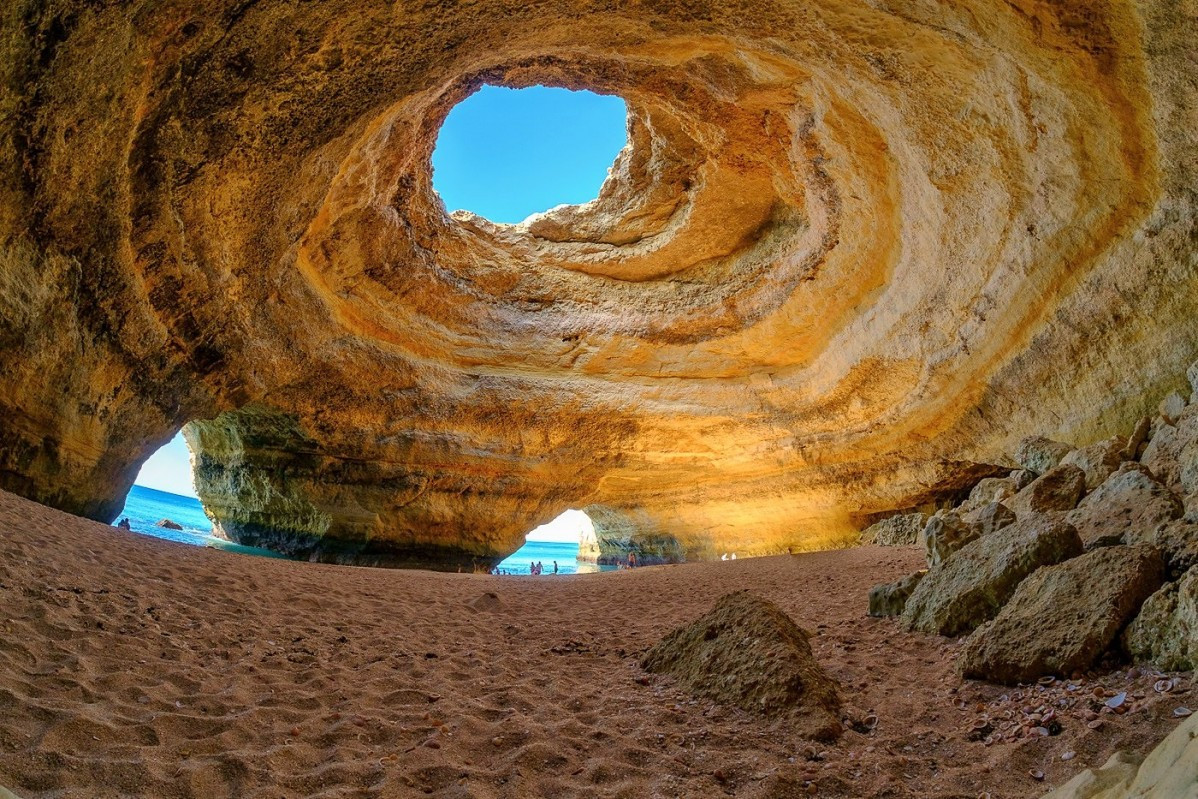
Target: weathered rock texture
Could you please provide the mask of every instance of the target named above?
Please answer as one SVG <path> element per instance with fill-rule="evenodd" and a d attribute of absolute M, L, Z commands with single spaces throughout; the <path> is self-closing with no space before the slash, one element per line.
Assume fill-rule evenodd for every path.
<path fill-rule="evenodd" d="M 1151 661 L 1161 668 L 1169 670 L 1190 670 L 1198 668 L 1198 568 L 1192 568 L 1179 580 L 1168 584 L 1145 601 L 1139 614 L 1129 626 L 1125 635 L 1126 648 L 1137 659 Z"/>
<path fill-rule="evenodd" d="M 570 507 L 601 506 L 623 522 L 596 532 L 600 552 L 621 549 L 605 531 L 630 529 L 687 559 L 811 548 L 850 541 L 860 519 L 969 485 L 1032 431 L 1085 445 L 1146 414 L 1198 351 L 1196 69 L 1191 55 L 1198 28 L 1192 4 L 1158 0 L 896 0 L 757 0 L 747 3 L 387 2 L 10 0 L 0 17 L 0 487 L 91 518 L 112 519 L 144 458 L 193 419 L 202 500 L 229 535 L 316 557 L 488 563 L 517 548 L 525 532 Z M 483 82 L 589 88 L 628 99 L 630 142 L 597 200 L 507 227 L 447 212 L 431 188 L 430 153 L 447 110 Z"/>
<path fill-rule="evenodd" d="M 712 611 L 691 624 L 671 632 L 646 655 L 641 665 L 650 672 L 670 674 L 695 693 L 765 716 L 791 716 L 791 727 L 802 736 L 834 739 L 841 730 L 837 685 L 816 662 L 808 641 L 809 635 L 773 604 L 743 591 L 722 596 Z"/>
<path fill-rule="evenodd" d="M 1082 545 L 1076 531 L 1065 522 L 1045 516 L 1032 516 L 975 540 L 954 552 L 940 565 L 931 569 L 915 588 L 906 603 L 902 619 L 909 629 L 952 636 L 969 632 L 995 616 L 1025 578 L 1040 567 L 1055 564 L 1081 554 Z"/>
<path fill-rule="evenodd" d="M 1114 754 L 1102 768 L 1082 771 L 1064 785 L 1045 795 L 1041 799 L 1190 799 L 1198 794 L 1198 715 L 1193 715 L 1181 724 L 1144 758 L 1134 753 L 1121 752 Z"/>
<path fill-rule="evenodd" d="M 973 632 L 962 649 L 960 661 L 962 675 L 1010 684 L 1033 681 L 1045 675 L 1065 676 L 1091 667 L 1111 646 L 1148 597 L 1162 585 L 1163 567 L 1159 551 L 1150 546 L 1103 548 L 1054 566 L 1042 568 L 1023 581 L 995 619 Z"/>
<path fill-rule="evenodd" d="M 1107 479 L 1074 510 L 1068 514 L 1068 521 L 1075 526 L 1085 543 L 1089 544 L 1105 537 L 1122 537 L 1129 543 L 1144 541 L 1163 523 L 1181 517 L 1184 511 L 1182 502 L 1164 486 L 1155 480 L 1145 468 L 1135 463 L 1128 463 Z"/>
<path fill-rule="evenodd" d="M 862 531 L 860 540 L 861 544 L 874 544 L 882 546 L 903 546 L 916 544 L 920 539 L 920 535 L 928 521 L 927 513 L 915 512 L 891 516 L 877 522 Z"/>
<path fill-rule="evenodd" d="M 926 571 L 918 571 L 893 583 L 876 585 L 869 591 L 869 615 L 877 617 L 888 617 L 901 615 L 908 599 L 916 586 L 925 575 Z"/>

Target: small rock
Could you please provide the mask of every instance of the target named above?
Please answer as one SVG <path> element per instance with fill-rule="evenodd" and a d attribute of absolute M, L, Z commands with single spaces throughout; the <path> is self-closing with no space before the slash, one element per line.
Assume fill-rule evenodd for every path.
<path fill-rule="evenodd" d="M 1110 476 L 1126 458 L 1127 439 L 1115 437 L 1069 452 L 1061 461 L 1061 465 L 1074 465 L 1082 469 L 1085 474 L 1085 490 L 1093 490 Z"/>
<path fill-rule="evenodd" d="M 721 597 L 713 610 L 694 622 L 671 632 L 647 653 L 641 664 L 647 671 L 671 674 L 680 684 L 699 695 L 736 706 L 751 713 L 773 717 L 785 716 L 791 729 L 801 736 L 822 739 L 834 739 L 842 733 L 838 687 L 814 658 L 807 634 L 774 604 L 743 591 Z"/>
<path fill-rule="evenodd" d="M 168 518 L 164 518 L 155 523 L 156 527 L 173 530 L 183 530 L 182 525 Z"/>

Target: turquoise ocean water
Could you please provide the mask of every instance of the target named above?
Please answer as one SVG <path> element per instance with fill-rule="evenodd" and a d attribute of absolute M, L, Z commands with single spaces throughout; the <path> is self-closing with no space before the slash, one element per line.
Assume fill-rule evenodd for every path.
<path fill-rule="evenodd" d="M 135 485 L 127 496 L 126 503 L 117 519 L 128 518 L 132 531 L 178 542 L 270 557 L 281 557 L 268 550 L 240 545 L 211 535 L 212 525 L 204 513 L 201 503 L 196 499 Z M 172 530 L 155 526 L 161 519 L 169 519 L 181 525 L 184 530 Z"/>
<path fill-rule="evenodd" d="M 204 513 L 201 503 L 196 499 L 135 485 L 130 492 L 118 519 L 128 517 L 132 531 L 178 542 L 270 557 L 280 557 L 269 550 L 239 545 L 211 535 L 212 525 Z M 502 572 L 518 575 L 529 575 L 531 563 L 539 561 L 545 565 L 544 576 L 552 576 L 553 560 L 558 561 L 559 574 L 572 574 L 585 571 L 605 571 L 615 567 L 596 567 L 592 564 L 579 564 L 577 560 L 578 545 L 568 543 L 528 542 L 499 565 Z M 157 527 L 156 523 L 165 517 L 181 525 L 185 529 L 178 531 Z"/>

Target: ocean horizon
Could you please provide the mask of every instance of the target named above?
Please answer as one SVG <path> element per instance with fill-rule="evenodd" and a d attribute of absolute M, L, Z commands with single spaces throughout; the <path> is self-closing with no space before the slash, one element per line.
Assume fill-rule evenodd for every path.
<path fill-rule="evenodd" d="M 191 545 L 218 548 L 223 550 L 279 559 L 283 556 L 270 550 L 241 545 L 213 535 L 213 527 L 198 499 L 134 484 L 117 519 L 128 518 L 132 532 Z M 616 570 L 612 567 L 601 567 L 587 563 L 579 564 L 577 558 L 579 547 L 577 543 L 537 542 L 528 542 L 498 565 L 500 573 L 530 576 L 532 563 L 541 562 L 544 567 L 543 576 L 552 576 L 554 560 L 558 562 L 558 575 Z M 157 526 L 158 521 L 168 519 L 182 526 L 183 530 L 174 530 Z"/>

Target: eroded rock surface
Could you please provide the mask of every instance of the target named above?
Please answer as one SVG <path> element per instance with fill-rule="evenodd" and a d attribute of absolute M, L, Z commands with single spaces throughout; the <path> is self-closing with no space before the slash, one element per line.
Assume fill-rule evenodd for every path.
<path fill-rule="evenodd" d="M 1026 577 L 1042 566 L 1051 565 L 1076 556 L 1082 552 L 1082 544 L 1074 528 L 1060 520 L 1046 516 L 1030 516 L 991 534 L 978 538 L 952 554 L 940 565 L 930 570 L 915 588 L 906 603 L 902 618 L 908 629 L 953 636 L 969 632 L 996 615 Z"/>
<path fill-rule="evenodd" d="M 1159 668 L 1176 671 L 1198 669 L 1198 568 L 1191 568 L 1181 579 L 1167 584 L 1145 601 L 1138 615 L 1129 626 L 1124 636 L 1128 651 L 1139 660 L 1151 661 Z"/>
<path fill-rule="evenodd" d="M 1127 463 L 1084 499 L 1067 517 L 1087 545 L 1107 537 L 1122 538 L 1128 543 L 1146 541 L 1161 524 L 1181 517 L 1185 511 L 1182 502 L 1163 485 L 1154 479 L 1147 469 L 1137 463 Z"/>
<path fill-rule="evenodd" d="M 1053 566 L 1038 569 L 1019 586 L 994 620 L 977 629 L 965 643 L 959 659 L 963 676 L 1009 684 L 1028 683 L 1046 675 L 1065 676 L 1090 668 L 1111 646 L 1148 597 L 1162 585 L 1164 567 L 1158 550 L 1141 544 L 1134 547 L 1106 547 Z"/>
<path fill-rule="evenodd" d="M 1171 733 L 1146 757 L 1131 752 L 1117 752 L 1101 768 L 1084 770 L 1064 785 L 1046 794 L 1042 799 L 1188 799 L 1198 794 L 1198 713 L 1189 718 Z"/>
<path fill-rule="evenodd" d="M 808 642 L 809 635 L 772 603 L 742 591 L 721 597 L 712 611 L 691 624 L 671 632 L 646 655 L 641 665 L 650 672 L 669 674 L 694 693 L 765 716 L 789 716 L 793 728 L 802 736 L 826 739 L 838 737 L 841 729 L 837 684 L 819 666 Z"/>
<path fill-rule="evenodd" d="M 869 615 L 877 617 L 889 617 L 901 615 L 910 596 L 921 579 L 926 575 L 927 571 L 920 571 L 911 574 L 893 583 L 882 584 L 874 586 L 869 593 Z"/>
<path fill-rule="evenodd" d="M 919 512 L 904 514 L 900 514 L 886 518 L 875 523 L 862 532 L 860 541 L 864 544 L 875 544 L 881 546 L 903 546 L 914 545 L 920 540 L 920 536 L 928 520 L 927 514 Z"/>
<path fill-rule="evenodd" d="M 204 3 L 13 0 L 0 13 L 0 488 L 97 519 L 112 520 L 143 460 L 192 420 L 203 501 L 227 533 L 287 551 L 369 562 L 492 562 L 518 547 L 527 531 L 570 507 L 599 506 L 621 521 L 596 534 L 601 555 L 630 548 L 694 558 L 773 553 L 850 542 L 861 519 L 970 486 L 1031 432 L 1082 443 L 1103 439 L 1150 411 L 1198 344 L 1196 233 L 1195 17 L 1185 4 L 1160 0 L 1021 4 L 989 0 L 584 4 L 568 2 L 447 4 L 214 0 Z M 630 140 L 597 201 L 506 226 L 446 210 L 432 189 L 429 157 L 447 110 L 484 82 L 594 89 L 627 98 Z"/>

